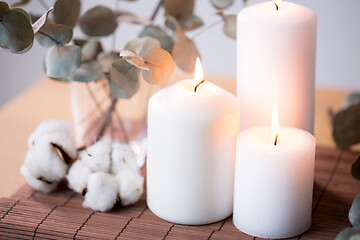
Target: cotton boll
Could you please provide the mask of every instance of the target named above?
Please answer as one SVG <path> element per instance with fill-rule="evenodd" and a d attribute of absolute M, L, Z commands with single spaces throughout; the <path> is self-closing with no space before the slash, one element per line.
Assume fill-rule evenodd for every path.
<path fill-rule="evenodd" d="M 34 177 L 24 164 L 23 166 L 22 164 L 21 171 L 22 175 L 24 176 L 28 184 L 33 188 L 46 194 L 56 189 L 58 185 L 58 182 L 51 183 L 47 183 L 44 181 L 37 179 L 40 177 Z"/>
<path fill-rule="evenodd" d="M 114 175 L 102 172 L 98 172 L 90 175 L 88 180 L 87 189 L 88 190 L 85 196 L 85 200 L 82 206 L 90 208 L 97 211 L 105 212 L 111 210 L 116 203 L 118 194 L 118 184 Z"/>
<path fill-rule="evenodd" d="M 143 192 L 143 187 L 144 179 L 141 175 L 141 174 L 135 171 L 128 169 L 129 170 L 120 171 L 116 176 L 119 186 L 119 192 L 121 203 L 122 206 L 126 206 L 132 204 L 133 204 L 138 201 L 141 196 Z"/>
<path fill-rule="evenodd" d="M 49 141 L 47 137 L 43 137 L 38 140 L 34 149 L 30 149 L 27 154 L 25 160 L 25 165 L 32 175 L 36 176 L 40 176 L 44 177 L 47 181 L 55 182 L 59 181 L 64 178 L 66 174 L 68 169 L 68 165 L 64 161 L 64 160 L 60 158 L 57 152 L 54 148 Z"/>
<path fill-rule="evenodd" d="M 109 172 L 110 170 L 111 161 L 110 157 L 111 151 L 111 142 L 106 138 L 102 139 L 91 146 L 82 151 L 80 157 L 83 162 L 87 166 L 94 172 L 99 172 L 97 171 L 105 172 Z"/>
<path fill-rule="evenodd" d="M 137 160 L 135 154 L 128 145 L 119 143 L 120 142 L 115 142 L 112 146 L 112 167 L 111 172 L 114 174 L 118 174 L 120 171 L 130 169 L 136 172 L 140 173 L 140 170 L 137 164 Z"/>
<path fill-rule="evenodd" d="M 68 173 L 66 177 L 68 182 L 69 187 L 76 192 L 82 194 L 84 190 L 87 186 L 88 179 L 91 173 L 92 173 L 90 169 L 80 160 L 77 160 L 70 168 Z"/>

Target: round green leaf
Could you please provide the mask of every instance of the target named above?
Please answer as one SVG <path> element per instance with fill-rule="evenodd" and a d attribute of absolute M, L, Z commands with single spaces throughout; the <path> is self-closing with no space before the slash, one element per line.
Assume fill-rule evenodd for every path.
<path fill-rule="evenodd" d="M 233 15 L 224 15 L 224 22 L 223 31 L 225 34 L 227 36 L 233 39 L 236 39 L 236 32 L 237 26 L 236 28 L 237 20 L 237 16 L 232 14 Z"/>
<path fill-rule="evenodd" d="M 18 53 L 30 46 L 33 41 L 34 37 L 33 30 L 29 21 L 27 17 L 23 13 L 16 10 L 10 10 L 6 12 L 1 16 L 0 27 L 0 47 L 6 48 L 15 53 Z M 2 5 L 2 10 L 6 9 L 6 6 Z"/>
<path fill-rule="evenodd" d="M 190 14 L 193 13 L 194 7 L 194 0 L 165 0 L 164 2 L 164 6 L 166 14 L 166 15 L 170 15 L 178 19 Z"/>
<path fill-rule="evenodd" d="M 353 227 L 359 227 L 360 229 L 360 194 L 356 196 L 349 211 L 349 220 L 351 223 Z"/>
<path fill-rule="evenodd" d="M 143 37 L 147 36 L 152 37 L 156 39 L 160 42 L 162 48 L 166 50 L 171 53 L 173 46 L 174 42 L 172 38 L 161 28 L 157 26 L 146 26 L 143 31 L 140 32 L 139 37 Z"/>
<path fill-rule="evenodd" d="M 80 10 L 81 4 L 80 0 L 58 0 L 55 2 L 54 9 L 54 17 L 55 23 L 60 24 L 68 25 L 69 26 L 74 27 L 76 24 L 80 14 Z"/>
<path fill-rule="evenodd" d="M 337 145 L 341 148 L 347 148 L 355 144 L 360 143 L 360 103 L 351 106 L 343 110 L 336 114 L 333 120 L 333 137 Z"/>
<path fill-rule="evenodd" d="M 80 26 L 83 32 L 88 35 L 91 36 L 107 36 L 113 33 L 117 27 L 117 23 L 115 14 L 112 10 L 106 7 L 102 6 L 97 6 L 87 11 L 80 19 Z"/>
<path fill-rule="evenodd" d="M 35 35 L 45 23 L 47 20 L 49 13 L 54 9 L 52 8 L 51 8 L 41 16 L 32 24 L 32 27 L 33 29 Z M 29 20 L 31 21 L 31 16 L 29 16 Z"/>
<path fill-rule="evenodd" d="M 46 75 L 52 78 L 63 78 L 68 76 L 74 72 L 80 66 L 81 58 L 81 49 L 79 46 L 75 46 L 69 45 L 71 46 L 55 46 L 51 47 L 48 51 L 45 59 Z"/>
<path fill-rule="evenodd" d="M 173 60 L 170 54 L 165 50 L 159 47 L 154 47 L 147 52 L 145 57 L 146 63 L 145 67 L 149 69 L 150 70 L 146 70 L 142 71 L 142 75 L 144 79 L 145 80 L 149 83 L 159 85 L 157 84 L 162 84 L 168 81 L 169 77 L 171 76 L 175 69 L 175 65 Z"/>
<path fill-rule="evenodd" d="M 1 0 L 0 5 L 0 17 L 5 13 L 8 11 L 9 11 L 9 7 L 7 3 L 6 2 L 2 2 Z"/>
<path fill-rule="evenodd" d="M 31 22 L 31 18 L 30 14 L 23 9 L 19 8 L 13 8 L 10 10 L 15 11 L 17 11 L 23 14 L 27 17 L 28 21 Z"/>
<path fill-rule="evenodd" d="M 360 155 L 355 162 L 354 162 L 352 166 L 351 173 L 354 178 L 358 180 L 360 180 Z"/>
<path fill-rule="evenodd" d="M 61 44 L 65 44 L 70 42 L 72 38 L 73 34 L 73 30 L 70 26 L 59 24 L 55 24 L 45 23 L 40 29 L 35 36 L 35 37 L 39 43 L 43 46 L 48 47 L 57 45 Z"/>
<path fill-rule="evenodd" d="M 112 81 L 108 79 L 108 84 L 110 92 L 111 97 L 118 98 L 128 98 L 125 92 L 126 91 L 124 91 L 120 88 L 115 85 Z"/>
<path fill-rule="evenodd" d="M 119 52 L 102 52 L 98 55 L 97 59 L 98 63 L 99 63 L 101 68 L 104 73 L 109 73 L 113 63 L 117 60 L 119 59 Z"/>
<path fill-rule="evenodd" d="M 352 228 L 347 228 L 343 230 L 337 235 L 335 240 L 352 240 L 356 240 L 356 238 L 354 239 L 353 237 L 359 237 L 355 235 L 359 235 L 360 233 L 360 228 L 356 228 L 354 227 Z"/>
<path fill-rule="evenodd" d="M 145 60 L 140 57 L 137 53 L 131 50 L 124 50 L 120 53 L 120 57 L 124 58 L 127 62 L 136 67 L 143 70 L 150 70 L 144 65 L 146 65 Z"/>
<path fill-rule="evenodd" d="M 136 38 L 129 41 L 128 41 L 124 47 L 124 50 L 131 50 L 138 54 L 141 58 L 143 58 L 148 50 L 149 50 L 154 47 L 160 47 L 160 42 L 156 39 L 151 37 L 145 36 L 147 37 L 140 38 Z"/>
<path fill-rule="evenodd" d="M 82 48 L 82 62 L 86 62 L 91 61 L 96 59 L 97 55 L 101 52 L 102 52 L 102 47 L 100 42 L 91 40 L 91 41 L 85 43 Z"/>
<path fill-rule="evenodd" d="M 116 86 L 122 90 L 125 94 L 121 97 L 124 98 L 129 98 L 135 94 L 139 87 L 139 75 L 140 71 L 135 67 L 128 63 L 125 59 L 121 58 L 120 58 L 112 64 L 112 66 L 110 74 L 111 80 L 114 84 Z"/>
<path fill-rule="evenodd" d="M 101 69 L 100 65 L 96 62 L 92 62 L 80 64 L 82 65 L 69 77 L 71 81 L 84 82 L 91 82 L 105 77 Z"/>
<path fill-rule="evenodd" d="M 223 9 L 227 8 L 231 6 L 233 2 L 233 0 L 210 0 L 210 1 L 215 8 L 219 9 Z"/>
<path fill-rule="evenodd" d="M 180 26 L 183 30 L 193 30 L 198 28 L 202 26 L 203 26 L 203 22 L 200 18 L 193 14 L 188 14 L 190 15 L 186 15 L 186 16 L 179 19 L 178 18 L 178 22 Z"/>

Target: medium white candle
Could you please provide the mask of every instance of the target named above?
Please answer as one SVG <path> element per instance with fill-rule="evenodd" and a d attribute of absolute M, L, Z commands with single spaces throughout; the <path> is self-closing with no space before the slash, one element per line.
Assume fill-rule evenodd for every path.
<path fill-rule="evenodd" d="M 314 166 L 315 154 L 315 138 L 309 133 L 301 129 L 290 127 L 282 127 L 274 131 L 270 127 L 253 127 L 242 132 L 238 137 L 235 176 L 233 222 L 238 229 L 246 233 L 257 237 L 268 238 L 285 238 L 298 235 L 307 230 L 311 224 L 311 220 L 313 185 Z"/>
<path fill-rule="evenodd" d="M 151 97 L 148 108 L 148 147 L 147 170 L 147 203 L 151 211 L 161 218 L 175 223 L 195 225 L 215 222 L 227 217 L 232 214 L 233 198 L 234 166 L 236 146 L 236 139 L 239 129 L 240 112 L 238 99 L 230 93 L 207 81 L 199 85 L 194 93 L 195 86 L 201 81 L 203 77 L 195 77 L 196 83 L 191 79 L 181 81 L 160 91 Z"/>
<path fill-rule="evenodd" d="M 282 123 L 287 126 L 292 126 L 313 132 L 314 110 L 314 89 L 316 42 L 316 33 L 317 19 L 315 14 L 310 9 L 287 1 L 277 2 L 270 1 L 247 7 L 239 13 L 237 19 L 237 92 L 241 105 L 241 130 L 255 126 L 266 125 L 270 120 L 272 103 L 277 102 Z M 277 11 L 274 2 L 279 6 Z"/>

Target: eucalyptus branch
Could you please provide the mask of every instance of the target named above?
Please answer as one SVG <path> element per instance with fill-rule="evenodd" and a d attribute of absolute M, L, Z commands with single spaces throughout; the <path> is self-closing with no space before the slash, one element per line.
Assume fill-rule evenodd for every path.
<path fill-rule="evenodd" d="M 152 22 L 153 22 L 158 12 L 163 4 L 164 0 L 160 0 L 157 5 L 154 12 L 153 13 L 150 19 L 151 21 Z"/>
<path fill-rule="evenodd" d="M 222 17 L 221 19 L 207 26 L 205 26 L 190 38 L 193 40 L 197 37 L 205 32 L 210 29 L 222 22 L 225 20 Z"/>
<path fill-rule="evenodd" d="M 104 115 L 103 121 L 100 129 L 96 137 L 96 140 L 100 139 L 103 135 L 107 127 L 111 121 L 111 117 L 112 113 L 114 110 L 118 99 L 117 98 L 113 98 L 111 104 L 107 110 Z"/>

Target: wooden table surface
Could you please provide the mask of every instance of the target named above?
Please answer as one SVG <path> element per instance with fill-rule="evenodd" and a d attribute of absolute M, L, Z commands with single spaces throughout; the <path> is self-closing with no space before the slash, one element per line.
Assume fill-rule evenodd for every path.
<path fill-rule="evenodd" d="M 63 83 L 45 79 L 38 82 L 6 104 L 0 110 L 0 149 L 1 155 L 0 166 L 0 197 L 9 197 L 21 186 L 26 182 L 20 174 L 20 170 L 27 148 L 27 139 L 30 134 L 42 120 L 52 119 L 68 121 L 71 122 L 71 108 L 68 83 Z M 348 93 L 345 91 L 334 91 L 321 89 L 317 89 L 316 93 L 315 116 L 315 135 L 318 146 L 324 146 L 333 147 L 334 143 L 331 136 L 331 127 L 329 118 L 327 113 L 329 108 L 340 109 L 343 100 Z M 235 91 L 235 81 L 231 79 L 223 79 L 220 81 L 215 77 L 209 80 L 234 93 Z M 175 76 L 172 81 L 184 78 L 184 76 Z"/>

